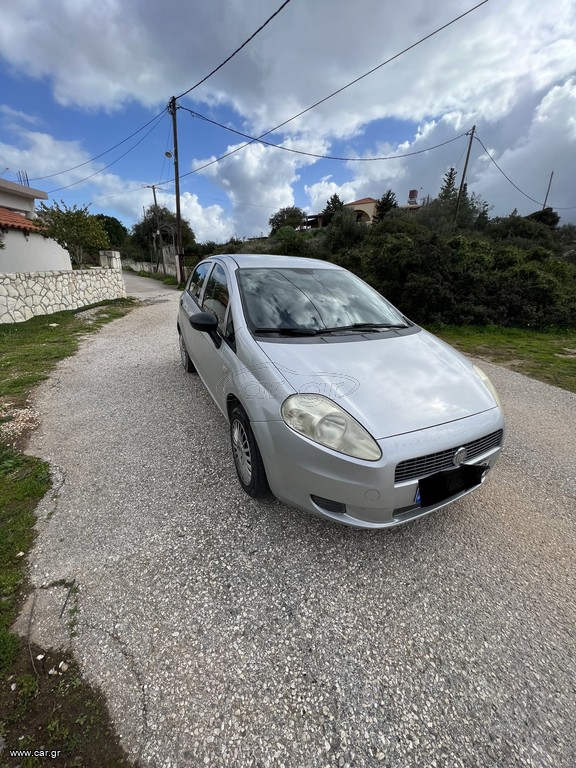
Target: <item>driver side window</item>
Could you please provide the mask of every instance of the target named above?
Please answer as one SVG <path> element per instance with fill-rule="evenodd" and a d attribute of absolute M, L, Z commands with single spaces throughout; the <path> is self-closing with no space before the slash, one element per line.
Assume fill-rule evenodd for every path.
<path fill-rule="evenodd" d="M 212 264 L 208 263 L 205 263 L 197 266 L 192 274 L 188 288 L 188 292 L 195 300 L 198 305 L 199 299 L 208 273 Z"/>
<path fill-rule="evenodd" d="M 224 323 L 229 302 L 229 290 L 225 270 L 218 264 L 216 264 L 207 282 L 202 303 L 202 310 L 214 313 L 218 319 L 218 329 L 222 336 L 226 336 Z"/>

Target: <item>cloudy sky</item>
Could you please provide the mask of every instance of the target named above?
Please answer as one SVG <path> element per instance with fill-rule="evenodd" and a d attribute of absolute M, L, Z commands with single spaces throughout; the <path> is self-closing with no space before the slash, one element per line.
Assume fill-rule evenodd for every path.
<path fill-rule="evenodd" d="M 492 215 L 527 214 L 542 207 L 553 171 L 548 203 L 558 211 L 562 223 L 576 222 L 576 3 L 570 0 L 488 0 L 457 21 L 449 23 L 478 4 L 473 0 L 386 2 L 379 0 L 244 0 L 213 0 L 206 2 L 179 0 L 21 0 L 0 6 L 0 176 L 14 182 L 24 170 L 32 186 L 47 191 L 51 199 L 90 207 L 90 212 L 116 216 L 130 228 L 152 202 L 152 185 L 157 185 L 158 202 L 174 210 L 174 167 L 164 153 L 173 151 L 172 122 L 166 108 L 171 96 L 179 97 L 177 114 L 182 214 L 190 222 L 200 242 L 268 233 L 268 218 L 281 207 L 297 205 L 312 213 L 320 211 L 335 192 L 345 202 L 393 190 L 402 204 L 414 188 L 420 197 L 437 195 L 444 173 L 452 165 L 462 174 L 470 129 L 477 126 L 467 174 L 468 186 L 492 205 Z M 201 85 L 194 87 L 258 30 L 283 5 L 282 9 L 235 57 Z M 258 138 L 280 124 L 264 140 L 283 149 L 245 140 L 235 132 Z"/>

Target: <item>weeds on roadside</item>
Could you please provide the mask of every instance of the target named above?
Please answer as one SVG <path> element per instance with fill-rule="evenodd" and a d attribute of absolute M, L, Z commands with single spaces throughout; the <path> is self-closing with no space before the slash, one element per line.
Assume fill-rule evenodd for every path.
<path fill-rule="evenodd" d="M 19 453 L 35 420 L 21 417 L 29 410 L 29 395 L 32 387 L 48 377 L 58 361 L 74 353 L 82 337 L 130 311 L 137 303 L 131 300 L 119 300 L 77 310 L 36 317 L 24 323 L 0 325 L 0 767 L 8 766 L 7 757 L 9 750 L 60 751 L 58 765 L 64 768 L 127 768 L 129 764 L 113 731 L 103 696 L 84 681 L 77 666 L 66 652 L 49 652 L 30 644 L 10 630 L 27 590 L 25 567 L 26 555 L 34 541 L 35 508 L 51 486 L 49 467 L 43 460 Z M 18 757 L 18 765 L 27 768 L 45 765 L 43 757 Z M 74 603 L 68 613 L 71 637 L 76 629 L 78 608 Z"/>

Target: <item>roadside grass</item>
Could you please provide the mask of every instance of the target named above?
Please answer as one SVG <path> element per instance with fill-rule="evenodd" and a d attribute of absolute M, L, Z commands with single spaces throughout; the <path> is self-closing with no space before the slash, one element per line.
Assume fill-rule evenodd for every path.
<path fill-rule="evenodd" d="M 0 324 L 0 444 L 6 444 L 9 431 L 6 427 L 15 415 L 17 410 L 27 404 L 30 391 L 35 385 L 46 379 L 60 360 L 75 353 L 82 336 L 98 330 L 102 325 L 126 314 L 137 303 L 130 299 L 121 299 L 113 302 L 104 302 L 80 309 L 39 316 L 22 323 Z"/>
<path fill-rule="evenodd" d="M 435 334 L 462 352 L 511 369 L 549 384 L 571 391 L 576 393 L 576 329 L 552 329 L 548 331 L 535 331 L 527 329 L 505 328 L 494 326 L 477 327 L 469 326 L 440 326 L 428 328 Z"/>
<path fill-rule="evenodd" d="M 35 508 L 51 486 L 49 466 L 41 460 L 21 453 L 29 433 L 36 423 L 29 399 L 32 387 L 48 377 L 60 359 L 74 354 L 82 337 L 130 311 L 137 304 L 130 299 L 99 303 L 91 307 L 33 318 L 25 323 L 0 325 L 0 767 L 19 766 L 31 768 L 45 764 L 46 757 L 56 758 L 64 768 L 126 767 L 130 765 L 114 733 L 102 694 L 86 683 L 68 651 L 46 651 L 10 631 L 29 588 L 26 578 L 26 556 L 35 539 Z M 26 750 L 43 754 L 24 756 Z M 20 756 L 9 756 L 13 750 L 20 750 Z"/>

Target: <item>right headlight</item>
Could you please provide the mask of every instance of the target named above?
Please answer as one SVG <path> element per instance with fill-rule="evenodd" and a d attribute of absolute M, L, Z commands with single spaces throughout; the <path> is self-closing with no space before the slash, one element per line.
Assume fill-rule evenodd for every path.
<path fill-rule="evenodd" d="M 379 446 L 371 435 L 350 415 L 330 399 L 322 395 L 302 393 L 289 396 L 281 406 L 281 414 L 284 421 L 290 428 L 322 445 L 349 456 L 370 461 L 377 461 L 382 455 Z"/>
<path fill-rule="evenodd" d="M 501 404 L 496 390 L 491 380 L 487 374 L 478 366 L 474 364 L 473 367 L 475 371 L 490 392 L 497 404 L 501 410 Z"/>

